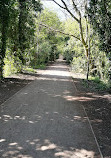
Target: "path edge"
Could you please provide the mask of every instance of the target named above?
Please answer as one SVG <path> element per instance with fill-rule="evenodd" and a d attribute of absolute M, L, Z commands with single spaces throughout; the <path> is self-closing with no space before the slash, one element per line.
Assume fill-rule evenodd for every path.
<path fill-rule="evenodd" d="M 101 158 L 104 158 L 102 153 L 97 139 L 95 133 L 91 124 L 91 122 L 88 116 L 84 106 L 82 105 L 84 104 L 79 104 L 82 106 L 82 110 L 83 109 L 85 114 L 87 118 L 88 123 L 90 127 L 92 133 L 97 146 L 98 150 L 100 154 Z M 71 75 L 73 83 L 74 86 L 77 93 L 79 92 L 74 82 L 72 75 Z"/>

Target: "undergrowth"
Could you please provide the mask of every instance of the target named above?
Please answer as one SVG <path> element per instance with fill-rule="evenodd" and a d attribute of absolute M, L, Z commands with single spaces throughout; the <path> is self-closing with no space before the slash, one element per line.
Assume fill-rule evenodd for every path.
<path fill-rule="evenodd" d="M 108 82 L 100 80 L 99 77 L 89 77 L 89 78 L 88 82 L 85 78 L 83 81 L 84 82 L 82 82 L 85 87 L 91 89 L 89 90 L 98 91 L 102 91 L 102 92 L 106 91 L 110 91 L 110 87 L 108 83 Z"/>
<path fill-rule="evenodd" d="M 36 70 L 30 67 L 24 67 L 23 70 L 23 72 L 32 73 L 36 73 Z"/>
<path fill-rule="evenodd" d="M 33 69 L 45 69 L 46 68 L 46 64 L 42 64 L 34 66 L 33 65 Z"/>

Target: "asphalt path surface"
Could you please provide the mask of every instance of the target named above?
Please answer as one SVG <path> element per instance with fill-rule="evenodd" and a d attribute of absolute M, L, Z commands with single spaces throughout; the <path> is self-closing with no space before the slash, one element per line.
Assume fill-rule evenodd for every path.
<path fill-rule="evenodd" d="M 47 70 L 41 71 L 39 73 L 39 77 L 37 77 L 35 81 L 33 81 L 0 106 L 0 158 L 101 158 L 101 154 L 99 150 L 98 145 L 95 138 L 87 117 L 83 107 L 76 96 L 76 88 L 68 70 L 68 66 L 61 60 L 59 60 L 47 68 Z"/>

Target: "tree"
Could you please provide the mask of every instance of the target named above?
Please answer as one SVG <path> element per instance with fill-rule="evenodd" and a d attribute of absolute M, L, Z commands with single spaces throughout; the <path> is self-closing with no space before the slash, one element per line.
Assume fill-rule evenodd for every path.
<path fill-rule="evenodd" d="M 86 33 L 84 29 L 83 31 L 83 27 L 82 20 L 84 14 L 85 16 L 85 11 L 87 10 L 87 0 L 84 1 L 84 0 L 78 3 L 78 1 L 71 0 L 71 3 L 64 0 L 61 0 L 61 3 L 57 2 L 57 0 L 51 0 L 54 2 L 61 8 L 67 11 L 72 18 L 78 23 L 79 27 L 79 36 L 78 41 L 79 39 L 82 43 L 84 47 L 88 65 L 87 72 L 87 78 L 88 80 L 89 72 L 89 49 L 90 51 L 88 41 L 89 36 L 88 33 L 89 32 L 88 23 L 86 22 L 86 29 L 87 28 Z M 86 15 L 85 17 L 86 21 L 89 21 L 88 20 L 88 18 Z M 75 34 L 74 36 L 76 37 Z"/>
<path fill-rule="evenodd" d="M 10 9 L 13 3 L 12 2 L 12 1 L 7 0 L 1 1 L 3 0 L 0 0 L 0 19 L 1 27 L 0 25 L 1 29 L 1 41 L 0 56 L 0 79 L 3 79 L 3 73 L 4 59 L 6 50 L 7 38 L 7 34 L 9 21 L 9 17 Z"/>
<path fill-rule="evenodd" d="M 37 46 L 37 50 L 35 56 L 37 59 L 37 61 L 35 61 L 40 63 L 40 58 L 45 59 L 43 60 L 42 61 L 42 62 L 50 60 L 54 60 L 56 55 L 55 55 L 57 51 L 57 46 L 59 38 L 57 32 L 56 34 L 55 29 L 59 28 L 61 27 L 61 23 L 60 20 L 55 12 L 51 11 L 47 9 L 44 9 L 38 16 L 36 20 L 36 30 L 35 43 L 37 43 L 36 48 Z M 44 51 L 43 48 L 45 47 L 46 47 Z M 49 28 L 53 28 L 53 30 L 51 29 Z M 46 54 L 45 52 L 46 50 Z"/>
<path fill-rule="evenodd" d="M 25 62 L 25 58 L 23 57 L 27 54 L 25 54 L 25 50 L 28 49 L 33 42 L 35 29 L 35 23 L 34 19 L 37 14 L 38 11 L 41 11 L 42 7 L 42 6 L 39 0 L 38 1 L 34 0 L 0 0 L 0 37 L 1 41 L 0 45 L 0 79 L 4 78 L 3 77 L 3 74 L 4 60 L 6 53 L 7 50 L 10 50 L 10 52 L 8 51 L 12 57 L 17 58 L 19 57 L 23 65 Z"/>
<path fill-rule="evenodd" d="M 70 63 L 72 67 L 72 69 L 75 69 L 79 71 L 80 72 L 81 70 L 85 70 L 82 72 L 85 72 L 87 67 L 86 66 L 86 55 L 84 53 L 84 48 L 81 42 L 81 41 L 74 39 L 76 38 L 70 37 L 66 44 L 65 49 L 65 56 L 67 61 L 70 62 Z M 72 19 L 68 19 L 68 20 L 64 22 L 65 30 L 65 32 L 73 34 L 71 33 L 74 33 L 78 38 L 79 36 L 79 30 L 78 23 L 76 21 L 72 21 Z M 83 29 L 84 31 L 85 29 L 85 19 L 82 19 Z M 75 62 L 76 63 L 74 63 L 74 59 L 76 59 Z M 72 62 L 73 63 L 76 65 L 73 66 Z"/>
<path fill-rule="evenodd" d="M 32 16 L 30 15 L 34 13 L 32 11 L 36 12 L 36 15 L 38 11 L 41 11 L 42 7 L 40 1 L 32 0 L 29 1 L 25 0 L 19 0 L 19 11 L 20 9 L 19 18 L 19 44 L 20 52 L 19 57 L 23 64 L 25 63 L 24 54 L 25 49 L 28 48 L 28 42 L 30 38 L 29 36 L 31 30 L 31 32 L 34 36 L 33 32 L 34 34 L 34 24 L 33 19 L 34 20 Z M 33 29 L 32 27 L 31 25 L 33 25 Z M 31 19 L 33 20 L 31 21 L 30 19 Z M 29 18 L 27 17 L 31 17 Z"/>
<path fill-rule="evenodd" d="M 111 79 L 111 2 L 110 0 L 104 1 L 106 0 L 95 1 L 97 0 L 90 0 L 88 12 L 90 19 L 91 24 L 92 24 L 94 32 L 98 35 L 99 39 L 99 50 L 105 52 L 109 60 L 110 67 L 108 71 L 109 79 L 110 81 Z"/>
<path fill-rule="evenodd" d="M 109 55 L 111 52 L 111 1 L 109 0 L 99 0 L 101 1 L 94 0 L 90 0 L 88 12 L 89 13 L 90 21 L 93 26 L 94 31 L 96 31 L 96 33 L 97 33 L 100 40 L 99 48 L 104 51 Z"/>

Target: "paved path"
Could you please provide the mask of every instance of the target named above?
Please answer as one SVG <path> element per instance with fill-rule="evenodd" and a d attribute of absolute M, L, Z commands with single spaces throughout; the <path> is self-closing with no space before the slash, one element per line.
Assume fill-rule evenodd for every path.
<path fill-rule="evenodd" d="M 92 132 L 86 116 L 82 106 L 78 102 L 76 96 L 76 90 L 73 82 L 68 71 L 68 68 L 63 61 L 58 61 L 47 69 L 48 70 L 43 71 L 41 75 L 34 81 L 29 85 L 24 88 L 16 94 L 10 99 L 6 102 L 0 106 L 0 158 L 100 158 L 97 145 Z"/>

